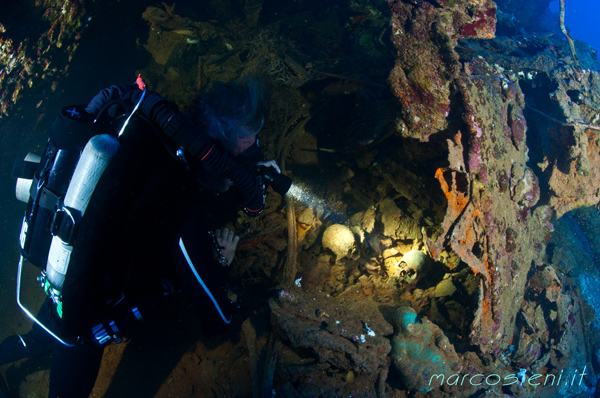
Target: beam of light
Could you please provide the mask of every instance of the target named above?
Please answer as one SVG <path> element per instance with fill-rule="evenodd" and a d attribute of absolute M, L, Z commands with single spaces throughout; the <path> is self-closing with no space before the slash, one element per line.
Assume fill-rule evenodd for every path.
<path fill-rule="evenodd" d="M 306 192 L 306 190 L 297 185 L 298 184 L 293 183 L 290 188 L 287 194 L 297 201 L 305 205 L 310 205 L 315 206 L 323 202 L 319 199 Z"/>
<path fill-rule="evenodd" d="M 340 214 L 329 206 L 326 200 L 323 199 L 312 194 L 306 185 L 301 183 L 293 183 L 290 188 L 287 194 L 299 203 L 303 205 L 312 207 L 314 209 L 320 208 L 324 210 L 325 218 L 332 214 L 334 219 L 347 220 L 347 216 L 343 214 Z"/>
<path fill-rule="evenodd" d="M 287 194 L 300 203 L 304 205 L 310 206 L 314 208 L 320 206 L 328 208 L 326 202 L 322 199 L 310 193 L 306 186 L 304 184 L 300 185 L 295 183 L 291 185 L 291 186 Z"/>

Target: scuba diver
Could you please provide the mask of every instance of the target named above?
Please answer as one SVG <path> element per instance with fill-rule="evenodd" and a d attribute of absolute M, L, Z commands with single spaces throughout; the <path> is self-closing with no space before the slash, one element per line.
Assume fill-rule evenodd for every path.
<path fill-rule="evenodd" d="M 17 302 L 34 323 L 30 333 L 8 337 L 0 345 L 0 365 L 52 353 L 49 397 L 88 397 L 95 383 L 104 349 L 108 344 L 143 331 L 143 321 L 155 317 L 172 297 L 182 290 L 199 310 L 203 326 L 217 332 L 231 323 L 235 305 L 227 296 L 227 267 L 231 264 L 239 238 L 229 229 L 220 227 L 235 217 L 240 208 L 250 216 L 258 216 L 263 210 L 267 184 L 282 195 L 290 188 L 291 180 L 281 174 L 275 161 L 260 162 L 261 153 L 256 136 L 264 125 L 268 102 L 267 85 L 251 78 L 243 82 L 220 83 L 200 97 L 191 115 L 184 115 L 172 104 L 148 89 L 140 76 L 133 86 L 111 86 L 101 91 L 86 105 L 64 107 L 51 128 L 46 151 L 42 157 L 28 156 L 13 173 L 17 178 L 17 196 L 28 203 L 20 235 L 21 258 L 17 278 Z M 36 315 L 21 301 L 21 275 L 25 261 L 42 269 L 40 280 L 47 297 Z"/>

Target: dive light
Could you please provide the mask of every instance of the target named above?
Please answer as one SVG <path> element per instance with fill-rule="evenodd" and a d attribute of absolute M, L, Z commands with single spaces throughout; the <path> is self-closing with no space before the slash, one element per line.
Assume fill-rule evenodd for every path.
<path fill-rule="evenodd" d="M 258 171 L 259 175 L 262 179 L 265 184 L 271 186 L 273 190 L 283 196 L 288 192 L 292 184 L 292 179 L 283 174 L 279 173 L 272 167 L 263 166 L 259 166 Z"/>

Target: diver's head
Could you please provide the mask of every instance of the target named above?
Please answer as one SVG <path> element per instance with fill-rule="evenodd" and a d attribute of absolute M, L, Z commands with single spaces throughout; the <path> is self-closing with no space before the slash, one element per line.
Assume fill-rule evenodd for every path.
<path fill-rule="evenodd" d="M 199 123 L 205 125 L 207 134 L 222 144 L 225 149 L 237 156 L 255 143 L 257 134 L 263 127 L 268 106 L 268 89 L 266 83 L 251 77 L 241 81 L 234 81 L 226 83 L 215 83 L 211 89 L 200 97 L 196 111 Z"/>

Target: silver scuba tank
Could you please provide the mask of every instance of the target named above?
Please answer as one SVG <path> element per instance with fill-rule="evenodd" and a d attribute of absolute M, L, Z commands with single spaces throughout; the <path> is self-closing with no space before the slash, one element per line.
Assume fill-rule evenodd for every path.
<path fill-rule="evenodd" d="M 83 217 L 95 188 L 103 173 L 120 146 L 116 137 L 106 134 L 93 136 L 86 145 L 80 157 L 65 196 L 62 207 L 59 211 L 65 212 L 65 216 L 69 217 L 74 225 Z M 73 248 L 72 244 L 73 232 L 69 237 L 54 235 L 51 242 L 46 269 L 46 277 L 50 287 L 56 291 L 61 292 Z"/>
<path fill-rule="evenodd" d="M 30 196 L 30 191 L 33 180 L 28 178 L 17 178 L 15 190 L 15 194 L 17 199 L 22 202 L 28 203 Z M 30 152 L 26 156 L 24 159 L 25 162 L 38 163 L 38 165 L 41 161 L 41 156 Z"/>

